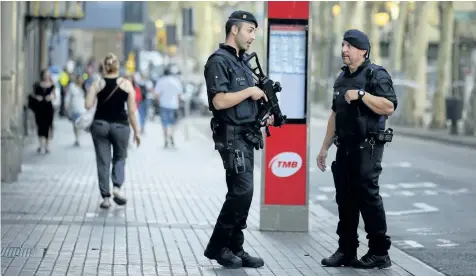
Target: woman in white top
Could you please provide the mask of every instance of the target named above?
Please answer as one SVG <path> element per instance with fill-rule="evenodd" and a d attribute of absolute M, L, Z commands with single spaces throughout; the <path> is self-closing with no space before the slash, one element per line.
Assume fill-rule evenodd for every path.
<path fill-rule="evenodd" d="M 68 117 L 72 123 L 75 137 L 74 145 L 79 147 L 79 139 L 80 129 L 76 127 L 74 123 L 76 119 L 80 117 L 86 110 L 84 106 L 85 104 L 85 92 L 82 87 L 83 80 L 81 76 L 73 76 L 73 82 L 70 82 L 67 91 L 65 99 L 65 108 Z"/>

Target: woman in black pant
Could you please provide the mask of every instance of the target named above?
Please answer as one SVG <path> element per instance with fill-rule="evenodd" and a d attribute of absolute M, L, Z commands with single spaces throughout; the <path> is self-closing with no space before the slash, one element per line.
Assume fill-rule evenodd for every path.
<path fill-rule="evenodd" d="M 55 91 L 55 87 L 52 81 L 50 73 L 47 69 L 43 69 L 40 73 L 40 81 L 34 84 L 34 89 L 35 107 L 34 112 L 35 116 L 35 120 L 37 127 L 37 132 L 39 140 L 39 146 L 36 152 L 41 153 L 43 149 L 45 153 L 49 153 L 49 143 L 51 138 L 54 114 L 54 108 L 52 103 L 56 97 Z"/>
<path fill-rule="evenodd" d="M 116 204 L 121 205 L 126 204 L 126 200 L 120 193 L 120 189 L 124 181 L 125 175 L 125 163 L 130 132 L 129 121 L 132 126 L 134 133 L 134 139 L 137 145 L 140 145 L 140 140 L 138 123 L 135 114 L 136 110 L 135 91 L 130 81 L 119 76 L 119 62 L 116 56 L 110 53 L 104 58 L 104 76 L 93 83 L 88 91 L 85 106 L 89 110 L 97 103 L 94 119 L 90 128 L 95 149 L 99 187 L 103 200 L 100 207 L 106 209 L 111 206 L 110 199 L 111 196 L 109 178 L 111 176 L 113 187 L 113 199 Z M 127 103 L 127 112 L 124 104 Z M 112 171 L 109 170 L 112 162 Z M 111 156 L 111 146 L 112 148 L 112 159 Z"/>

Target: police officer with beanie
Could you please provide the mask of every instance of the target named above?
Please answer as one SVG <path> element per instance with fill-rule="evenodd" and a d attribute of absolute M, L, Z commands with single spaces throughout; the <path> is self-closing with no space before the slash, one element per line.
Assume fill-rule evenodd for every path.
<path fill-rule="evenodd" d="M 218 49 L 208 58 L 204 71 L 210 109 L 213 115 L 211 126 L 215 148 L 221 156 L 226 173 L 226 182 L 228 190 L 225 201 L 219 215 L 213 232 L 204 254 L 207 258 L 216 260 L 220 265 L 233 268 L 244 267 L 258 268 L 265 264 L 261 258 L 251 256 L 243 249 L 244 237 L 243 230 L 247 227 L 246 223 L 253 196 L 253 185 L 254 149 L 263 149 L 263 137 L 260 127 L 256 125 L 259 110 L 258 99 L 267 100 L 264 92 L 255 86 L 253 76 L 245 61 L 246 57 L 245 51 L 248 50 L 255 37 L 255 32 L 258 25 L 256 18 L 250 13 L 245 11 L 235 11 L 230 16 L 225 26 L 226 34 L 226 42 L 220 44 Z M 275 118 L 271 117 L 267 120 L 266 125 L 272 125 Z"/>
<path fill-rule="evenodd" d="M 358 30 L 353 29 L 345 32 L 342 44 L 342 58 L 344 65 L 342 71 L 335 81 L 332 109 L 328 122 L 326 135 L 321 149 L 317 159 L 317 165 L 321 171 L 326 171 L 326 160 L 329 149 L 334 142 L 337 147 L 336 159 L 331 165 L 336 191 L 336 201 L 338 206 L 339 220 L 337 231 L 339 238 L 337 251 L 328 258 L 322 260 L 323 265 L 332 267 L 349 266 L 360 268 L 384 268 L 392 266 L 388 251 L 391 245 L 390 237 L 386 234 L 387 228 L 385 213 L 382 199 L 379 193 L 378 179 L 382 171 L 381 165 L 384 148 L 384 144 L 391 141 L 394 132 L 390 129 L 385 130 L 385 124 L 387 117 L 391 115 L 397 107 L 397 101 L 391 78 L 384 68 L 371 63 L 369 59 L 370 49 L 370 43 L 366 34 Z M 369 252 L 357 261 L 359 211 L 362 215 L 369 242 Z"/>

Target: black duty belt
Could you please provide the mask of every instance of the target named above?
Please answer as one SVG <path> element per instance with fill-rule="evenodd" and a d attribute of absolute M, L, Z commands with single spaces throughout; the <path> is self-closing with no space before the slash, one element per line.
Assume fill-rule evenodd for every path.
<path fill-rule="evenodd" d="M 232 140 L 239 139 L 243 139 L 252 144 L 256 150 L 264 148 L 263 136 L 260 129 L 255 127 L 253 124 L 239 125 L 240 126 L 223 123 L 216 120 L 212 119 L 211 124 L 212 130 L 214 133 L 215 139 L 216 141 L 220 140 L 226 145 Z"/>
<path fill-rule="evenodd" d="M 228 124 L 223 124 L 218 127 L 218 132 L 224 135 L 225 133 L 228 137 L 226 138 L 232 139 L 230 138 L 237 139 L 242 139 L 243 137 L 243 133 L 248 130 L 252 129 L 251 126 L 240 126 Z"/>

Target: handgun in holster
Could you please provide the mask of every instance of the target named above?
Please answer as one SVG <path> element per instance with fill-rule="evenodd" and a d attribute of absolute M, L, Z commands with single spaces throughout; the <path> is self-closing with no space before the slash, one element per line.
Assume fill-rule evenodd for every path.
<path fill-rule="evenodd" d="M 235 134 L 236 130 L 234 126 L 222 124 L 214 118 L 212 118 L 210 123 L 213 134 L 213 138 L 215 145 L 215 150 L 219 151 L 220 155 L 222 156 L 224 168 L 227 170 L 233 169 L 237 174 L 246 171 L 245 160 L 243 152 L 239 150 L 234 148 L 234 139 L 236 139 Z"/>
<path fill-rule="evenodd" d="M 210 126 L 212 133 L 212 138 L 214 142 L 215 146 L 215 150 L 222 151 L 226 149 L 226 141 L 224 141 L 223 136 L 223 127 L 222 125 L 216 118 L 212 117 L 210 122 Z"/>
<path fill-rule="evenodd" d="M 226 142 L 226 148 L 225 152 L 226 160 L 227 164 L 225 164 L 225 168 L 234 170 L 235 173 L 238 174 L 244 173 L 246 170 L 246 166 L 245 155 L 243 151 L 238 148 L 236 142 L 235 144 L 235 139 L 241 139 L 242 135 L 242 129 L 238 127 L 230 125 L 226 125 L 225 130 L 224 139 Z"/>

